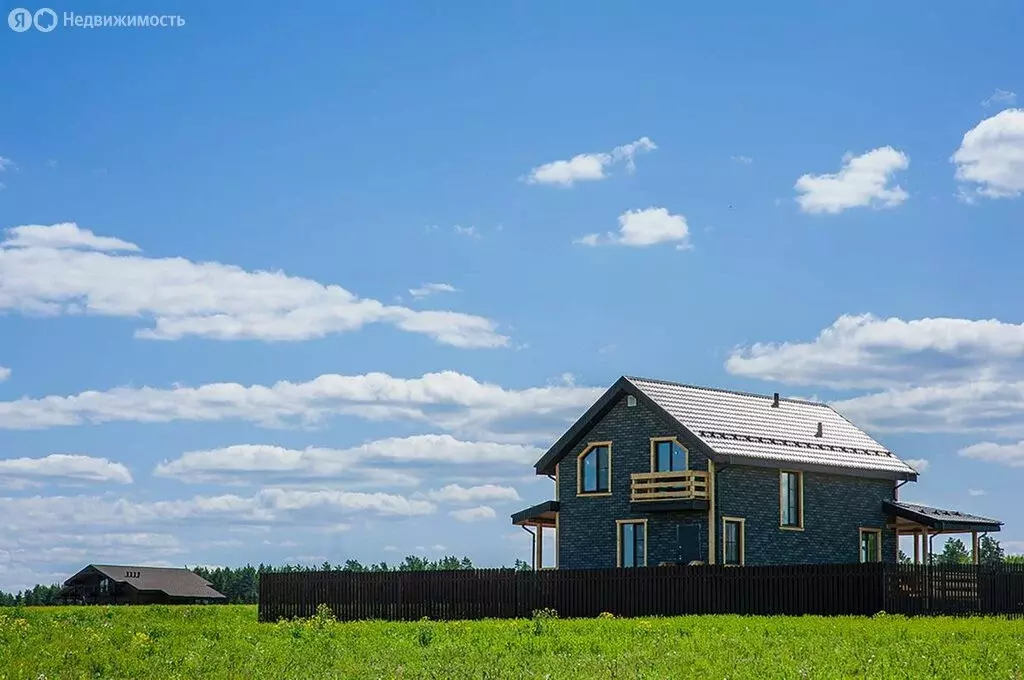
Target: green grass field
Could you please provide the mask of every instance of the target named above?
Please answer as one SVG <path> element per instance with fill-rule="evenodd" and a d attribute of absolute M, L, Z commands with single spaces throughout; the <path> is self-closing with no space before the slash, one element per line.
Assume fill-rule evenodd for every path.
<path fill-rule="evenodd" d="M 57 678 L 219 678 L 439 678 L 549 678 L 581 679 L 598 678 L 892 678 L 1024 679 L 1024 622 L 995 619 L 815 618 L 787 618 L 719 616 L 658 619 L 528 620 L 438 623 L 337 623 L 323 619 L 275 624 L 257 624 L 255 606 L 170 607 L 72 607 L 0 609 L 0 678 L 52 679 Z"/>

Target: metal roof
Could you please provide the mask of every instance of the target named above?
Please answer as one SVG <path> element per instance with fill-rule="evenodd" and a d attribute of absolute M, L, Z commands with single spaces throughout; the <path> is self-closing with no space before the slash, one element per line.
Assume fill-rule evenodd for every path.
<path fill-rule="evenodd" d="M 999 531 L 1002 524 L 1001 520 L 951 510 L 947 510 L 919 504 L 896 501 L 883 501 L 883 511 L 930 527 L 940 531 Z"/>
<path fill-rule="evenodd" d="M 168 596 L 213 599 L 222 599 L 226 597 L 214 589 L 209 582 L 190 570 L 182 568 L 173 568 L 113 565 L 101 565 L 91 564 L 67 581 L 64 585 L 69 585 L 81 574 L 91 568 L 102 573 L 106 577 L 117 582 L 124 582 L 141 591 L 164 591 Z"/>
<path fill-rule="evenodd" d="M 773 406 L 774 397 L 632 377 L 625 378 L 629 382 L 721 456 L 773 463 L 823 466 L 889 473 L 899 476 L 916 477 L 915 470 L 826 404 L 780 397 L 777 407 Z"/>

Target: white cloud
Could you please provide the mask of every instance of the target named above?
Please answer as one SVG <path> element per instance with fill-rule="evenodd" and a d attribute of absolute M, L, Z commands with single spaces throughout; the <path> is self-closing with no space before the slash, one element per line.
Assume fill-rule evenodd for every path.
<path fill-rule="evenodd" d="M 860 426 L 878 431 L 940 433 L 986 433 L 1009 437 L 1024 436 L 1024 325 L 992 320 L 974 320 L 943 318 L 906 321 L 898 318 L 882 319 L 870 315 L 842 316 L 810 342 L 760 343 L 735 349 L 725 364 L 729 373 L 789 384 L 814 384 L 835 388 L 881 389 L 876 392 L 832 402 L 833 406 Z"/>
<path fill-rule="evenodd" d="M 430 491 L 425 495 L 430 500 L 441 503 L 476 503 L 490 501 L 515 501 L 520 499 L 519 495 L 514 487 L 490 484 L 468 487 L 463 487 L 457 484 L 451 484 L 439 489 Z"/>
<path fill-rule="evenodd" d="M 962 183 L 961 192 L 969 201 L 973 196 L 993 198 L 1014 197 L 1024 193 L 1024 109 L 1007 109 L 984 120 L 965 134 L 960 146 L 950 159 L 956 166 L 956 179 Z"/>
<path fill-rule="evenodd" d="M 858 207 L 889 208 L 903 203 L 909 196 L 900 186 L 890 186 L 893 175 L 909 166 L 909 157 L 889 146 L 874 149 L 858 156 L 848 153 L 843 156 L 843 165 L 838 173 L 818 175 L 804 174 L 796 181 L 795 188 L 799 195 L 795 198 L 804 213 L 838 213 L 850 208 Z"/>
<path fill-rule="evenodd" d="M 996 463 L 1012 467 L 1024 467 L 1024 441 L 1019 441 L 1015 443 L 1001 444 L 989 442 L 978 443 L 964 448 L 959 451 L 959 455 L 977 460 Z"/>
<path fill-rule="evenodd" d="M 912 387 L 885 391 L 833 402 L 834 407 L 860 426 L 878 431 L 934 433 L 961 433 L 984 432 L 1005 436 L 1024 436 L 1024 382 L 977 381 Z"/>
<path fill-rule="evenodd" d="M 141 249 L 136 245 L 118 238 L 96 236 L 92 231 L 79 228 L 75 223 L 61 223 L 52 225 L 28 225 L 11 228 L 6 231 L 7 236 L 1 245 L 5 247 L 65 249 L 78 249 L 100 251 L 124 251 L 137 252 Z"/>
<path fill-rule="evenodd" d="M 383 547 L 383 550 L 389 552 L 396 552 L 399 550 L 397 546 L 391 545 L 387 545 Z"/>
<path fill-rule="evenodd" d="M 124 465 L 102 458 L 98 458 L 82 455 L 52 454 L 41 458 L 19 458 L 0 460 L 0 479 L 9 478 L 28 480 L 71 480 L 95 482 L 115 482 L 128 485 L 133 480 L 128 470 Z"/>
<path fill-rule="evenodd" d="M 986 491 L 981 489 L 968 489 L 968 495 L 974 497 L 978 497 L 987 495 Z"/>
<path fill-rule="evenodd" d="M 984 107 L 1008 105 L 1015 103 L 1017 96 L 1015 92 L 996 88 L 992 95 L 981 101 L 981 105 Z"/>
<path fill-rule="evenodd" d="M 484 317 L 448 311 L 419 311 L 358 297 L 344 288 L 277 272 L 248 270 L 216 262 L 194 262 L 181 258 L 147 258 L 135 253 L 109 252 L 136 247 L 118 239 L 103 239 L 70 223 L 45 227 L 34 225 L 7 230 L 7 240 L 0 242 L 0 309 L 47 315 L 82 313 L 105 316 L 152 319 L 152 326 L 136 330 L 136 337 L 169 340 L 192 336 L 222 340 L 255 339 L 270 341 L 297 341 L 357 330 L 370 323 L 385 323 L 404 331 L 426 335 L 441 343 L 461 347 L 501 347 L 510 344 L 507 337 L 498 333 L 496 323 Z"/>
<path fill-rule="evenodd" d="M 558 160 L 541 165 L 532 169 L 525 179 L 530 184 L 554 184 L 568 187 L 577 182 L 602 180 L 608 177 L 607 169 L 621 162 L 629 172 L 635 171 L 635 157 L 638 153 L 651 151 L 657 149 L 656 144 L 646 136 L 635 141 L 616 147 L 611 152 L 589 153 L 579 154 L 568 160 Z"/>
<path fill-rule="evenodd" d="M 475 226 L 468 226 L 454 225 L 453 230 L 456 235 L 472 238 L 479 238 L 480 234 Z"/>
<path fill-rule="evenodd" d="M 5 367 L 0 365 L 0 382 L 2 382 L 7 379 L 8 379 L 12 372 L 11 369 Z"/>
<path fill-rule="evenodd" d="M 517 444 L 462 441 L 447 435 L 418 435 L 408 437 L 377 440 L 347 449 L 337 449 L 314 447 L 298 450 L 269 445 L 236 445 L 211 450 L 188 452 L 176 459 L 160 463 L 153 474 L 194 482 L 224 481 L 256 476 L 272 476 L 306 478 L 342 477 L 393 484 L 415 484 L 419 481 L 405 470 L 399 471 L 360 466 L 365 464 L 400 463 L 406 464 L 499 465 L 521 467 L 534 463 L 543 453 L 543 449 Z"/>
<path fill-rule="evenodd" d="M 379 373 L 350 376 L 326 374 L 308 382 L 245 386 L 237 383 L 214 383 L 194 387 L 176 386 L 164 389 L 149 387 L 119 387 L 104 391 L 90 391 L 70 396 L 52 396 L 0 402 L 0 429 L 35 429 L 58 426 L 121 421 L 151 422 L 243 420 L 270 427 L 296 423 L 317 423 L 339 413 L 379 421 L 396 419 L 428 422 L 448 431 L 501 441 L 542 439 L 563 428 L 599 397 L 604 388 L 553 385 L 521 389 L 507 389 L 495 384 L 479 382 L 468 375 L 447 371 L 406 379 Z M 493 429 L 518 418 L 514 435 L 495 434 Z M 538 423 L 539 432 L 524 431 L 523 420 Z"/>
<path fill-rule="evenodd" d="M 903 462 L 905 462 L 909 465 L 916 471 L 922 474 L 926 472 L 929 468 L 930 464 L 929 460 L 925 459 L 907 459 Z"/>
<path fill-rule="evenodd" d="M 425 283 L 421 287 L 409 289 L 409 293 L 416 299 L 421 299 L 437 293 L 452 292 L 458 292 L 458 289 L 447 283 Z"/>
<path fill-rule="evenodd" d="M 275 524 L 300 522 L 305 527 L 337 524 L 339 516 L 361 515 L 368 513 L 383 517 L 420 516 L 437 512 L 433 502 L 386 493 L 362 493 L 330 488 L 312 489 L 266 488 L 249 497 L 230 494 L 170 500 L 139 501 L 101 496 L 42 496 L 0 497 L 0 517 L 18 517 L 17 529 L 22 533 L 37 531 L 66 532 L 75 527 L 98 529 L 105 527 L 156 527 L 182 523 L 195 527 L 197 522 L 207 521 L 221 525 L 254 523 Z"/>
<path fill-rule="evenodd" d="M 747 156 L 740 155 L 738 156 L 732 156 L 731 159 L 733 161 L 741 164 L 748 165 L 754 163 L 753 159 Z"/>
<path fill-rule="evenodd" d="M 975 320 L 952 318 L 928 318 L 909 321 L 894 317 L 886 319 L 865 315 L 843 315 L 809 342 L 760 343 L 735 349 L 726 361 L 726 368 L 731 374 L 795 384 L 869 388 L 903 386 L 913 382 L 932 384 L 939 381 L 962 380 L 977 381 L 1015 374 L 1024 379 L 1024 324 L 1012 324 L 993 319 Z"/>
<path fill-rule="evenodd" d="M 459 522 L 475 522 L 490 519 L 496 517 L 494 509 L 488 506 L 477 506 L 479 507 L 468 508 L 450 511 L 448 514 Z"/>
<path fill-rule="evenodd" d="M 689 228 L 685 216 L 669 213 L 667 209 L 652 207 L 644 210 L 629 210 L 618 217 L 619 229 L 618 233 L 609 232 L 603 237 L 595 233 L 585 235 L 575 240 L 575 243 L 590 246 L 609 244 L 637 247 L 645 247 L 665 243 L 675 243 L 677 249 L 684 250 L 692 247 L 689 241 Z"/>
<path fill-rule="evenodd" d="M 0 172 L 6 171 L 16 167 L 14 163 L 11 159 L 0 156 Z"/>

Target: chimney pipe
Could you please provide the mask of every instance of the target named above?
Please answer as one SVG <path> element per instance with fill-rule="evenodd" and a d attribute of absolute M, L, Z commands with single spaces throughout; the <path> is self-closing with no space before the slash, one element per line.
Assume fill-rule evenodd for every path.
<path fill-rule="evenodd" d="M 777 408 L 779 407 L 780 397 L 779 393 L 775 392 L 773 396 L 773 400 L 772 407 Z"/>
<path fill-rule="evenodd" d="M 815 436 L 815 437 L 820 438 L 823 436 L 823 427 L 822 422 L 819 421 L 817 424 L 817 430 Z"/>

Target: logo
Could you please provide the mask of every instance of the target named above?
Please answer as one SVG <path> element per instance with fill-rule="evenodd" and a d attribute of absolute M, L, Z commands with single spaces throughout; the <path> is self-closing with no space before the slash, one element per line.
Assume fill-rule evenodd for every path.
<path fill-rule="evenodd" d="M 51 32 L 56 28 L 58 20 L 56 12 L 49 8 L 41 8 L 34 13 L 24 8 L 16 8 L 11 10 L 8 16 L 8 22 L 9 26 L 13 31 L 21 33 L 27 31 L 33 26 L 39 31 L 45 33 Z"/>
<path fill-rule="evenodd" d="M 40 8 L 34 15 L 34 24 L 37 30 L 46 33 L 53 31 L 57 25 L 57 16 L 55 11 L 49 8 Z"/>
<path fill-rule="evenodd" d="M 32 14 L 29 10 L 22 8 L 16 8 L 11 10 L 8 16 L 8 23 L 10 28 L 18 33 L 27 31 L 32 25 Z"/>

